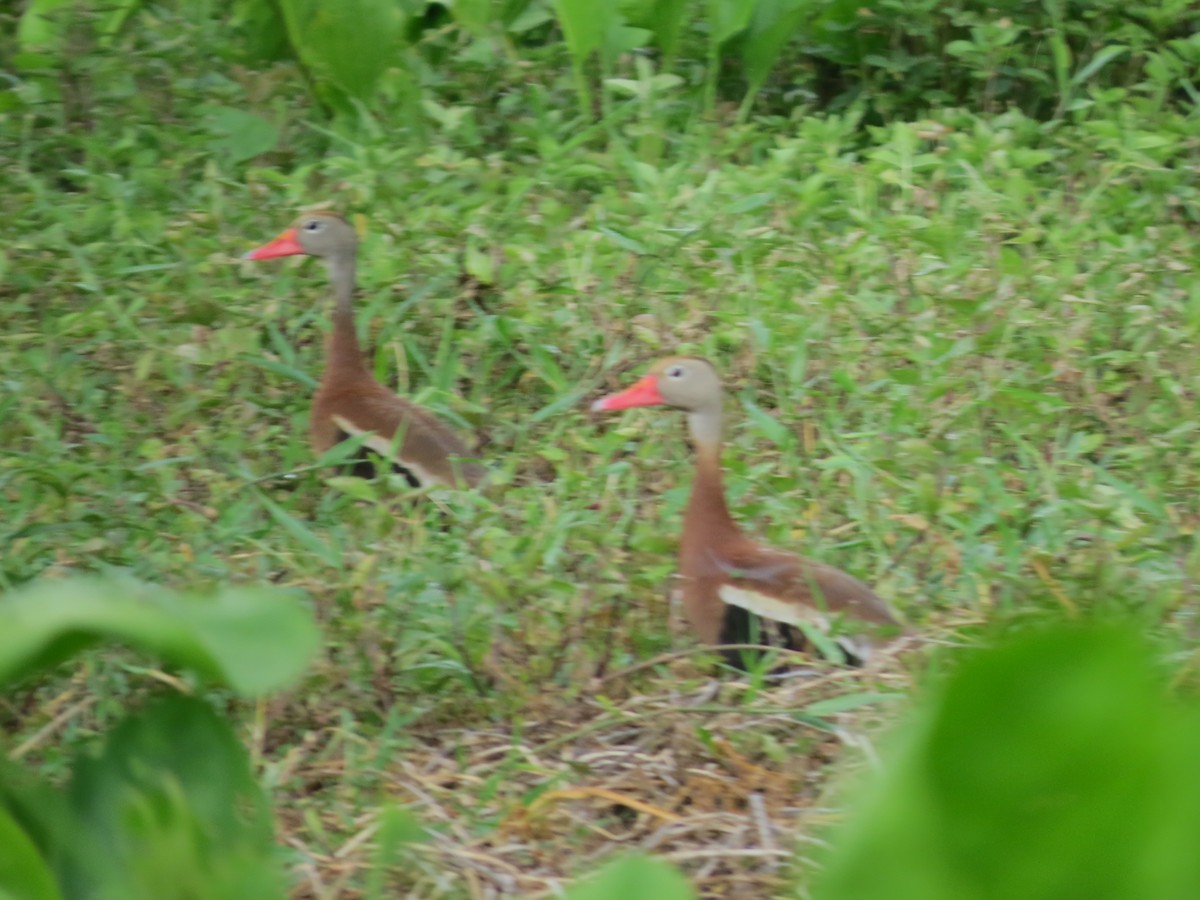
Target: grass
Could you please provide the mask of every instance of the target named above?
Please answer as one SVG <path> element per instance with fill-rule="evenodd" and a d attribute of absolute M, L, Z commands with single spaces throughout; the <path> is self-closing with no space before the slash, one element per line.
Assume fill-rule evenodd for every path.
<path fill-rule="evenodd" d="M 391 872 L 392 888 L 418 896 L 542 895 L 618 847 L 649 846 L 677 861 L 709 896 L 780 891 L 796 880 L 792 850 L 837 813 L 820 798 L 828 780 L 900 705 L 867 703 L 875 692 L 903 693 L 953 662 L 940 645 L 976 641 L 1047 617 L 1129 615 L 1179 661 L 1181 679 L 1196 682 L 1197 480 L 1198 195 L 1191 174 L 1200 146 L 1195 117 L 1125 105 L 1052 127 L 1019 116 L 940 111 L 923 121 L 867 128 L 852 115 L 772 118 L 737 127 L 695 123 L 672 139 L 663 165 L 642 163 L 618 124 L 582 140 L 564 74 L 542 87 L 509 72 L 500 127 L 467 106 L 411 143 L 382 127 L 345 139 L 314 132 L 285 72 L 228 76 L 212 69 L 195 46 L 138 47 L 125 59 L 137 96 L 98 81 L 87 122 L 67 116 L 42 81 L 27 86 L 37 105 L 4 114 L 4 131 L 23 143 L 4 165 L 3 213 L 16 228 L 3 247 L 0 427 L 2 585 L 70 571 L 116 568 L 174 586 L 270 581 L 306 588 L 326 631 L 326 654 L 301 691 L 254 709 L 234 708 L 275 798 L 300 897 L 354 896 L 365 884 L 376 810 L 391 800 L 415 807 L 434 836 Z M 867 672 L 832 672 L 765 691 L 758 676 L 719 684 L 665 601 L 690 473 L 681 421 L 644 411 L 593 421 L 586 403 L 669 351 L 711 357 L 728 381 L 727 477 L 737 516 L 765 538 L 838 565 L 876 585 L 930 642 Z M 312 202 L 365 216 L 358 316 L 379 376 L 477 437 L 496 474 L 493 490 L 412 500 L 400 482 L 330 478 L 307 448 L 306 421 L 328 310 L 325 274 L 311 262 L 251 266 L 236 259 Z M 158 680 L 109 651 L 0 707 L 24 754 L 52 771 Z M 280 150 L 246 165 L 221 157 L 204 105 L 246 103 L 282 126 Z"/>

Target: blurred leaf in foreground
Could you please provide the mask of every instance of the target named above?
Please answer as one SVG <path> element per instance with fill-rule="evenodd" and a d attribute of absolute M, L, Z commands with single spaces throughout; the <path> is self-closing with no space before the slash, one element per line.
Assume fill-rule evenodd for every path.
<path fill-rule="evenodd" d="M 4 808 L 0 805 L 0 898 L 19 900 L 60 900 L 61 896 L 55 884 L 53 876 L 33 842 L 21 827 Z"/>
<path fill-rule="evenodd" d="M 668 863 L 643 856 L 632 855 L 621 858 L 605 866 L 594 876 L 573 887 L 566 895 L 566 900 L 693 900 L 695 894 L 684 877 Z"/>
<path fill-rule="evenodd" d="M 965 661 L 885 766 L 885 774 L 861 800 L 836 842 L 816 896 L 822 900 L 917 900 L 1065 900 L 1069 898 L 1200 898 L 1200 727 L 1197 712 L 1170 697 L 1148 646 L 1125 629 L 1063 627 L 1017 639 Z"/>
<path fill-rule="evenodd" d="M 78 838 L 67 851 L 67 857 L 80 867 L 73 876 L 64 871 L 64 884 L 90 884 L 100 897 L 217 899 L 237 897 L 283 897 L 283 882 L 273 842 L 273 824 L 269 805 L 250 768 L 247 752 L 228 725 L 203 700 L 170 694 L 124 722 L 110 734 L 99 757 L 79 759 L 68 792 Z"/>
<path fill-rule="evenodd" d="M 122 642 L 158 657 L 170 665 L 191 668 L 210 681 L 224 685 L 245 696 L 254 696 L 284 687 L 300 676 L 318 648 L 320 636 L 311 613 L 295 594 L 272 588 L 227 588 L 207 597 L 188 597 L 131 580 L 81 579 L 45 581 L 0 598 L 0 686 L 5 686 L 58 663 L 87 646 L 106 638 Z"/>

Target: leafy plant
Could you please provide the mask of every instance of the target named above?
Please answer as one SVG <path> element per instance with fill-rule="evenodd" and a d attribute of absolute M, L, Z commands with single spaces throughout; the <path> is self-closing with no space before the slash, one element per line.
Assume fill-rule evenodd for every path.
<path fill-rule="evenodd" d="M 110 42 L 134 12 L 142 6 L 143 0 L 112 0 L 96 5 L 100 8 L 93 14 L 91 3 L 78 0 L 32 0 L 26 6 L 19 20 L 16 35 L 21 51 L 63 53 L 66 49 L 66 41 L 73 27 L 79 24 L 94 28 L 97 39 L 102 43 Z"/>
<path fill-rule="evenodd" d="M 740 53 L 747 80 L 747 88 L 738 117 L 743 120 L 747 118 L 755 100 L 782 56 L 789 43 L 805 23 L 813 18 L 814 3 L 810 0 L 758 0 L 740 45 Z"/>
<path fill-rule="evenodd" d="M 665 862 L 638 855 L 630 855 L 609 863 L 593 876 L 583 880 L 568 891 L 563 900 L 691 900 L 697 895 L 678 871 Z"/>
<path fill-rule="evenodd" d="M 236 164 L 251 159 L 275 148 L 279 140 L 279 131 L 277 127 L 259 115 L 231 107 L 213 107 L 210 112 L 210 127 L 214 136 L 210 145 L 215 153 Z"/>
<path fill-rule="evenodd" d="M 646 0 L 646 2 L 631 2 L 624 5 L 625 12 L 631 22 L 639 27 L 647 29 L 653 37 L 654 44 L 663 56 L 662 70 L 668 71 L 672 68 L 678 54 L 685 27 L 690 21 L 690 8 L 694 0 Z"/>
<path fill-rule="evenodd" d="M 190 669 L 212 683 L 225 686 L 243 696 L 256 696 L 284 687 L 299 678 L 317 648 L 318 634 L 308 613 L 294 595 L 262 588 L 230 588 L 206 598 L 188 597 L 128 580 L 92 580 L 43 581 L 4 598 L 5 627 L 0 634 L 0 686 L 9 685 L 52 667 L 100 640 L 115 640 L 161 656 L 171 664 Z"/>
<path fill-rule="evenodd" d="M 1068 897 L 1186 897 L 1200 895 L 1200 857 L 1194 851 L 1195 834 L 1200 833 L 1200 714 L 1170 696 L 1149 647 L 1123 627 L 1063 627 L 1019 637 L 964 662 L 924 714 L 911 723 L 878 784 L 860 803 L 839 837 L 816 896 L 825 900 L 884 898 L 1034 900 Z"/>
<path fill-rule="evenodd" d="M 529 893 L 551 890 L 621 843 L 654 839 L 711 893 L 744 891 L 747 878 L 775 878 L 793 835 L 811 823 L 788 778 L 829 778 L 830 734 L 851 735 L 894 710 L 838 709 L 879 690 L 878 670 L 761 688 L 723 680 L 718 702 L 755 695 L 759 706 L 733 716 L 687 704 L 709 681 L 667 598 L 691 462 L 679 422 L 632 414 L 618 427 L 593 427 L 585 401 L 659 353 L 710 355 L 729 378 L 726 476 L 735 513 L 771 542 L 828 560 L 869 580 L 938 643 L 972 641 L 975 621 L 1120 611 L 1182 658 L 1194 652 L 1200 475 L 1195 402 L 1200 324 L 1194 159 L 1200 127 L 1187 87 L 1196 57 L 1185 7 L 1165 17 L 1143 5 L 1067 4 L 1062 21 L 1072 79 L 1106 46 L 1130 47 L 1075 87 L 1063 120 L 1047 126 L 1058 100 L 1043 6 L 1001 3 L 995 15 L 1030 25 L 997 56 L 993 114 L 982 113 L 987 74 L 944 52 L 948 40 L 973 40 L 972 3 L 821 3 L 801 22 L 739 128 L 702 123 L 708 7 L 691 3 L 669 64 L 657 38 L 612 62 L 609 121 L 580 125 L 569 53 L 546 2 L 531 0 L 510 24 L 498 10 L 481 38 L 440 7 L 411 6 L 398 68 L 383 73 L 367 108 L 376 127 L 332 135 L 295 66 L 247 61 L 248 24 L 239 30 L 222 4 L 146 4 L 104 51 L 70 58 L 59 95 L 20 74 L 6 81 L 10 189 L 0 199 L 16 229 L 0 250 L 0 372 L 1 580 L 14 586 L 50 570 L 116 567 L 165 584 L 283 581 L 307 585 L 326 622 L 325 660 L 309 691 L 285 704 L 227 702 L 236 733 L 263 736 L 262 778 L 273 794 L 300 893 L 380 896 L 504 889 L 514 865 Z M 401 484 L 326 478 L 304 435 L 328 308 L 323 277 L 311 260 L 251 271 L 233 261 L 297 207 L 317 202 L 368 215 L 358 321 L 376 373 L 486 441 L 500 491 L 409 501 Z M 54 784 L 69 784 L 72 758 L 101 751 L 111 724 L 163 678 L 208 699 L 216 680 L 189 665 L 151 674 L 98 643 L 0 703 L 9 746 Z M 774 783 L 782 795 L 764 800 L 777 857 L 711 844 L 707 806 L 680 800 L 682 769 L 735 779 L 734 799 Z M 400 840 L 374 810 L 419 791 L 439 810 L 438 852 L 388 853 Z M 542 791 L 636 784 L 636 797 L 683 821 L 624 811 L 605 798 L 568 799 L 525 832 L 507 827 Z M 718 100 L 743 99 L 743 49 L 754 23 L 722 49 Z M 415 72 L 436 123 L 418 146 L 397 82 Z M 217 111 L 239 109 L 278 126 L 279 144 L 258 164 L 236 161 L 259 126 Z M 750 843 L 760 831 L 752 810 L 722 803 L 721 814 Z M 901 692 L 924 668 L 911 657 L 882 675 Z M 640 749 L 678 760 L 623 779 Z M 823 738 L 793 708 L 828 711 Z M 654 31 L 630 2 L 620 8 L 628 26 Z M 7 813 L 36 848 L 43 833 Z M 1194 658 L 1177 681 L 1195 684 Z M 586 67 L 595 91 L 599 54 Z"/>
<path fill-rule="evenodd" d="M 480 66 L 493 70 L 545 57 L 562 40 L 570 60 L 579 107 L 587 119 L 596 119 L 594 63 L 600 79 L 624 78 L 631 58 L 653 57 L 657 73 L 681 78 L 702 95 L 705 110 L 712 115 L 719 91 L 740 97 L 739 119 L 745 120 L 773 79 L 781 91 L 768 93 L 773 109 L 791 109 L 796 89 L 819 106 L 836 108 L 858 101 L 882 115 L 916 116 L 933 106 L 975 104 L 989 111 L 1015 104 L 1034 117 L 1056 119 L 1092 108 L 1091 89 L 1131 88 L 1149 79 L 1162 87 L 1159 97 L 1197 102 L 1191 57 L 1200 10 L 1183 0 L 1162 4 L 1018 2 L 942 4 L 925 0 L 872 0 L 866 3 L 818 3 L 811 0 L 626 0 L 610 3 L 562 0 L 351 0 L 333 5 L 315 0 L 238 0 L 228 21 L 250 60 L 294 59 L 312 93 L 329 112 L 353 116 L 363 109 L 378 114 L 390 101 L 399 100 L 409 127 L 419 131 L 417 119 L 440 107 L 427 96 L 427 86 Z M 16 40 L 26 67 L 37 69 L 68 58 L 68 34 L 79 23 L 100 46 L 107 46 L 143 4 L 135 0 L 92 6 L 85 0 L 36 0 L 22 13 Z M 220 126 L 236 135 L 224 146 L 235 158 L 248 159 L 256 148 L 274 146 L 264 125 L 247 120 Z M 613 117 L 602 92 L 599 107 L 603 120 Z M 553 17 L 562 30 L 544 27 Z"/>
<path fill-rule="evenodd" d="M 594 53 L 598 56 L 603 75 L 609 74 L 619 54 L 644 46 L 649 35 L 645 30 L 630 27 L 618 3 L 594 3 L 589 0 L 555 0 L 555 7 L 572 60 L 582 113 L 589 117 L 592 93 L 587 74 L 587 66 Z"/>
<path fill-rule="evenodd" d="M 143 710 L 130 714 L 108 734 L 97 754 L 78 756 L 65 788 L 56 788 L 33 772 L 8 763 L 0 771 L 0 893 L 17 898 L 172 898 L 283 897 L 285 884 L 274 851 L 272 815 L 266 797 L 250 769 L 248 754 L 229 725 L 199 698 L 174 694 L 153 700 Z M 11 594 L 0 601 L 0 688 L 53 667 L 103 638 L 125 642 L 246 697 L 282 687 L 298 678 L 317 647 L 318 632 L 296 596 L 275 590 L 230 589 L 209 597 L 186 597 L 128 581 L 80 579 L 42 583 Z"/>
<path fill-rule="evenodd" d="M 749 25 L 757 4 L 757 0 L 706 0 L 708 17 L 706 87 L 706 108 L 710 110 L 714 108 L 716 97 L 716 88 L 720 70 L 722 48 L 745 29 Z"/>
<path fill-rule="evenodd" d="M 290 44 L 296 58 L 305 68 L 322 98 L 333 105 L 344 106 L 347 100 L 363 102 L 371 100 L 381 77 L 388 67 L 399 64 L 405 21 L 404 6 L 394 0 L 348 0 L 334 4 L 313 0 L 280 0 L 279 4 Z"/>

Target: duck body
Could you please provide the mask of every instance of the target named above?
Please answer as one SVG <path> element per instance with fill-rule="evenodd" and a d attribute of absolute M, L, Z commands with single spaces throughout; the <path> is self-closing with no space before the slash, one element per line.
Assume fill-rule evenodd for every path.
<path fill-rule="evenodd" d="M 726 503 L 720 459 L 721 390 L 715 370 L 704 360 L 676 356 L 658 363 L 644 379 L 625 391 L 597 401 L 596 409 L 621 409 L 633 406 L 664 404 L 687 410 L 696 457 L 695 474 L 679 544 L 679 568 L 684 614 L 690 626 L 701 640 L 712 645 L 767 643 L 798 650 L 806 645 L 802 626 L 828 630 L 834 617 L 845 616 L 876 626 L 896 627 L 900 624 L 886 603 L 861 581 L 834 567 L 766 546 L 747 536 L 732 518 Z M 843 649 L 853 659 L 862 659 L 871 651 L 869 642 L 840 639 Z M 741 665 L 741 653 L 730 651 L 725 654 L 730 663 Z"/>
<path fill-rule="evenodd" d="M 874 625 L 893 626 L 899 624 L 887 605 L 864 583 L 837 568 L 762 544 L 745 534 L 732 519 L 726 506 L 721 470 L 715 455 L 700 452 L 680 540 L 679 561 L 685 617 L 701 640 L 714 645 L 776 642 L 787 649 L 802 650 L 807 643 L 800 626 L 807 625 L 828 631 L 832 616 L 843 614 Z M 847 640 L 842 647 L 853 658 L 862 659 L 870 649 Z M 776 626 L 772 635 L 768 622 Z"/>
<path fill-rule="evenodd" d="M 352 310 L 356 276 L 357 233 L 342 217 L 329 212 L 313 212 L 303 216 L 271 242 L 247 254 L 245 258 L 258 260 L 300 254 L 322 257 L 328 267 L 335 294 L 332 329 L 326 344 L 326 365 L 311 407 L 310 440 L 316 453 L 321 454 L 347 438 L 365 435 L 364 445 L 405 476 L 411 485 L 477 486 L 486 473 L 463 442 L 432 413 L 390 391 L 373 377 L 366 365 L 357 338 Z M 371 477 L 376 468 L 369 454 L 363 454 L 353 468 L 355 474 Z"/>
<path fill-rule="evenodd" d="M 364 443 L 376 456 L 385 460 L 414 487 L 432 484 L 459 486 L 462 481 L 473 488 L 485 476 L 483 467 L 466 459 L 472 455 L 461 440 L 430 412 L 397 396 L 377 382 L 356 382 L 348 386 L 326 376 L 322 381 L 313 399 L 310 426 L 310 440 L 315 452 L 320 455 L 346 439 L 369 433 Z M 362 454 L 354 466 L 354 474 L 371 478 L 376 468 L 370 454 Z"/>

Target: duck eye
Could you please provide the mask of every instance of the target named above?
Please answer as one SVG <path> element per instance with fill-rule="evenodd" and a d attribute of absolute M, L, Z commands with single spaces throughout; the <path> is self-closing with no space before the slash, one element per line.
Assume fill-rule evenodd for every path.
<path fill-rule="evenodd" d="M 315 219 L 305 222 L 304 229 L 309 232 L 315 232 L 319 230 L 321 226 L 320 221 Z"/>
<path fill-rule="evenodd" d="M 684 373 L 684 368 L 681 366 L 674 366 L 667 370 L 667 375 L 669 378 L 676 379 L 683 377 Z"/>

